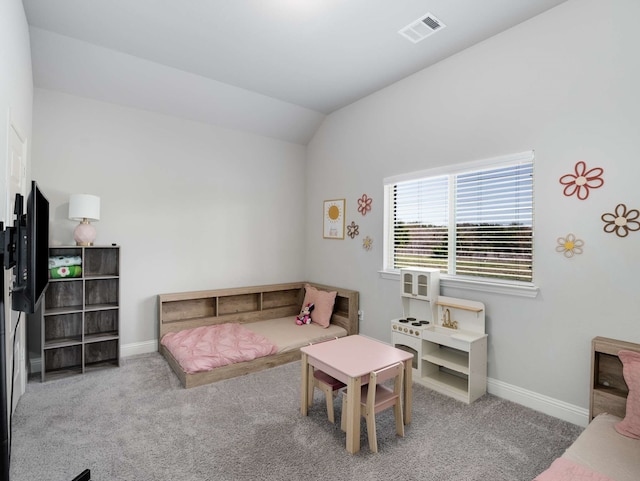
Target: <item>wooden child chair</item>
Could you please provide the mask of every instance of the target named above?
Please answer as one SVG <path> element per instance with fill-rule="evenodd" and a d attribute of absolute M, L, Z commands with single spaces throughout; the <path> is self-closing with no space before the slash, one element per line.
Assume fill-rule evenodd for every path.
<path fill-rule="evenodd" d="M 345 384 L 322 371 L 318 369 L 314 369 L 313 372 L 312 383 L 309 390 L 308 402 L 309 408 L 313 401 L 313 393 L 315 388 L 317 388 L 325 394 L 328 420 L 333 424 L 335 421 L 333 399 L 338 390 L 339 390 L 347 386 Z M 338 337 L 308 344 L 311 345 L 336 339 Z"/>
<path fill-rule="evenodd" d="M 393 406 L 394 411 L 397 435 L 404 437 L 404 426 L 401 396 L 404 371 L 404 363 L 398 363 L 391 366 L 370 373 L 369 383 L 361 387 L 360 406 L 360 414 L 366 419 L 369 447 L 372 452 L 377 452 L 377 440 L 375 414 Z M 347 392 L 343 390 L 341 429 L 346 432 Z M 381 385 L 382 382 L 395 378 L 393 390 Z"/>

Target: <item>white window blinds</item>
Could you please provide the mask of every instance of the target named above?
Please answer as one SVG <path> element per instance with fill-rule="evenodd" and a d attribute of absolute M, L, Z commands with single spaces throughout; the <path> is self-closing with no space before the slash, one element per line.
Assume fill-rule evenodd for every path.
<path fill-rule="evenodd" d="M 387 221 L 386 267 L 393 269 L 412 266 L 435 267 L 447 274 L 531 282 L 533 265 L 533 153 L 529 152 L 492 162 L 488 161 L 451 168 L 452 172 L 443 174 L 442 169 L 435 175 L 415 174 L 413 179 L 386 182 L 387 207 L 389 217 Z"/>

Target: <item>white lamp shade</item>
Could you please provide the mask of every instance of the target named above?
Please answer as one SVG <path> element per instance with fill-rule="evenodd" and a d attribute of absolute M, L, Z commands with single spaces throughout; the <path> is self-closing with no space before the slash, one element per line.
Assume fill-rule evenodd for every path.
<path fill-rule="evenodd" d="M 94 195 L 84 194 L 74 194 L 70 196 L 69 205 L 69 212 L 68 217 L 72 220 L 81 220 L 86 219 L 90 221 L 98 221 L 100 218 L 100 197 Z"/>

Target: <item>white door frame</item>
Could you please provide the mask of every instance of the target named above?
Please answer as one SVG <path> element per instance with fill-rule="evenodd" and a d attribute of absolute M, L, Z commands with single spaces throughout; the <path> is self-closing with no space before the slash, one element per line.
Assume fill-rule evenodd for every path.
<path fill-rule="evenodd" d="M 27 379 L 26 350 L 26 325 L 27 321 L 25 312 L 21 314 L 11 309 L 11 297 L 6 295 L 10 289 L 5 289 L 5 321 L 7 364 L 6 378 L 8 383 L 7 390 L 8 396 L 13 392 L 13 400 L 7 398 L 7 404 L 13 412 L 21 395 L 25 392 Z M 6 224 L 13 224 L 15 217 L 14 212 L 15 194 L 19 193 L 26 197 L 27 139 L 15 124 L 9 111 L 8 116 L 6 170 L 5 186 L 7 210 L 5 214 Z M 13 286 L 13 270 L 4 270 L 5 286 Z M 22 316 L 19 327 L 17 324 L 20 314 Z M 14 335 L 15 337 L 15 351 L 14 348 Z"/>

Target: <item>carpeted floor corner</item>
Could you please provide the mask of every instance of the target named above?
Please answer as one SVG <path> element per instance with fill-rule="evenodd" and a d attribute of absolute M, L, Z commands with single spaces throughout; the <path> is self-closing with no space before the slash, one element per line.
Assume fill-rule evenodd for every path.
<path fill-rule="evenodd" d="M 123 366 L 49 382 L 30 381 L 12 419 L 11 481 L 69 480 L 88 467 L 94 481 L 142 481 L 329 480 L 511 481 L 529 481 L 542 471 L 576 439 L 582 428 L 488 394 L 469 406 L 414 383 L 412 420 L 403 438 L 396 437 L 392 409 L 377 416 L 379 454 L 369 452 L 365 426 L 362 422 L 362 450 L 355 456 L 345 452 L 345 436 L 339 428 L 340 402 L 335 401 L 336 425 L 328 423 L 322 395 L 316 390 L 315 401 L 307 417 L 300 416 L 300 362 L 295 362 L 257 373 L 187 390 L 183 389 L 164 359 L 157 353 L 124 359 Z"/>

